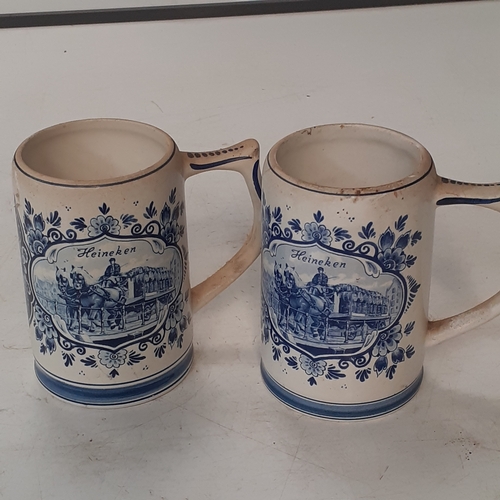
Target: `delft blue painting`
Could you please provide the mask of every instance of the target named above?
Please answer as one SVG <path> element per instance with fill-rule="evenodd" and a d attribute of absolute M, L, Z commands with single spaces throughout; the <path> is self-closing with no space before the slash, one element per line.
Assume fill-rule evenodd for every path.
<path fill-rule="evenodd" d="M 361 226 L 354 236 L 346 228 L 329 226 L 321 211 L 311 214 L 311 220 L 303 222 L 298 219 L 284 220 L 282 208 L 269 206 L 263 201 L 263 220 L 262 298 L 263 302 L 262 332 L 264 344 L 271 342 L 274 361 L 285 362 L 289 369 L 305 371 L 309 385 L 315 385 L 318 377 L 324 377 L 329 380 L 340 379 L 346 376 L 343 372 L 350 366 L 354 366 L 357 381 L 364 382 L 373 374 L 393 379 L 398 365 L 414 355 L 415 351 L 411 344 L 404 348 L 399 345 L 404 336 L 410 335 L 414 327 L 413 321 L 403 326 L 401 317 L 411 306 L 421 286 L 411 275 L 401 273 L 415 265 L 417 258 L 410 251 L 422 238 L 421 231 L 407 229 L 408 215 L 401 215 L 392 225 L 379 233 L 373 222 Z"/>
<path fill-rule="evenodd" d="M 109 344 L 111 340 L 123 340 L 143 336 L 155 329 L 158 323 L 165 319 L 168 307 L 179 293 L 182 280 L 182 260 L 179 251 L 174 247 L 168 247 L 159 240 L 151 247 L 149 240 L 119 239 L 106 236 L 78 246 L 63 244 L 55 246 L 45 258 L 37 259 L 33 266 L 34 290 L 38 301 L 49 314 L 60 318 L 62 326 L 74 339 L 94 343 Z"/>
<path fill-rule="evenodd" d="M 190 294 L 182 292 L 187 250 L 180 242 L 186 228 L 179 222 L 184 212 L 184 203 L 176 201 L 175 188 L 160 210 L 151 201 L 140 214 L 113 214 L 106 202 L 96 208 L 96 214 L 88 220 L 80 216 L 70 219 L 70 228 L 63 232 L 61 217 L 57 210 L 47 214 L 37 213 L 29 200 L 25 200 L 24 213 L 17 216 L 28 312 L 42 354 L 51 355 L 60 352 L 66 367 L 80 362 L 83 368 L 97 368 L 99 364 L 109 368 L 112 379 L 119 375 L 118 368 L 124 364 L 139 364 L 146 358 L 142 353 L 153 348 L 155 357 L 161 358 L 168 348 L 182 349 L 184 332 L 192 319 L 184 310 Z"/>

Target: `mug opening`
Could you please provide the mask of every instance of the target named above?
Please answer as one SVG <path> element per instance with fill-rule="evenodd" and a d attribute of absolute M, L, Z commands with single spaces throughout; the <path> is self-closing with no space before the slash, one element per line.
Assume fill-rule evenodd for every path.
<path fill-rule="evenodd" d="M 272 170 L 278 175 L 292 184 L 322 192 L 349 195 L 371 194 L 399 188 L 415 182 L 430 170 L 432 163 L 430 155 L 423 146 L 408 136 L 392 130 L 376 126 L 359 124 L 331 124 L 305 129 L 288 136 L 274 146 L 269 154 L 269 163 Z"/>
<path fill-rule="evenodd" d="M 55 184 L 74 185 L 102 185 L 143 175 L 168 162 L 175 149 L 175 143 L 167 134 L 153 126 L 138 122 L 118 119 L 90 119 L 59 124 L 36 133 L 21 144 L 15 155 L 15 162 L 22 171 L 34 178 L 51 182 Z"/>

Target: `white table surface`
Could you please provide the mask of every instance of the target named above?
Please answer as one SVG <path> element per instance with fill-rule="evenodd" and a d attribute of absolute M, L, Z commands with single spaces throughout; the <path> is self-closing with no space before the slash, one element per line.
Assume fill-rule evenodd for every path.
<path fill-rule="evenodd" d="M 62 403 L 46 393 L 34 379 L 11 197 L 10 162 L 14 149 L 28 134 L 54 123 L 88 117 L 121 117 L 149 122 L 171 133 L 182 149 L 201 150 L 225 146 L 251 136 L 260 140 L 264 152 L 285 134 L 310 125 L 333 122 L 367 122 L 401 130 L 428 146 L 442 175 L 477 182 L 500 181 L 500 2 L 467 3 L 278 16 L 13 30 L 0 31 L 0 239 L 0 499 L 166 499 L 170 500 L 227 499 L 500 499 L 500 319 L 427 351 L 424 382 L 416 397 L 396 413 L 371 421 L 344 423 L 318 420 L 292 411 L 273 398 L 261 382 L 259 370 L 259 262 L 195 316 L 195 364 L 180 386 L 153 402 L 126 409 L 89 410 Z M 494 212 L 472 207 L 448 207 L 438 210 L 430 312 L 438 318 L 470 307 L 499 289 L 500 219 Z M 194 284 L 226 261 L 243 240 L 250 223 L 250 201 L 237 174 L 211 173 L 188 180 L 187 193 L 192 280 Z"/>

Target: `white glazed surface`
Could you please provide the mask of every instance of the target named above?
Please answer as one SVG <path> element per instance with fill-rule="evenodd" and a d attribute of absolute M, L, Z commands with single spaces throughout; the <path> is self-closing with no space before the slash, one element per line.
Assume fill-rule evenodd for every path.
<path fill-rule="evenodd" d="M 114 182 L 127 176 L 136 176 L 138 172 L 145 171 L 153 168 L 169 158 L 173 153 L 175 145 L 170 137 L 157 128 L 125 120 L 90 120 L 82 122 L 78 121 L 64 124 L 60 126 L 56 125 L 38 133 L 25 141 L 15 160 L 24 164 L 24 170 L 31 169 L 31 174 L 41 178 L 46 176 L 60 179 L 60 183 L 75 184 L 100 184 L 108 178 Z"/>
<path fill-rule="evenodd" d="M 409 137 L 388 129 L 358 124 L 338 124 L 308 128 L 290 135 L 272 147 L 262 175 L 263 213 L 262 291 L 263 296 L 262 336 L 263 344 L 262 369 L 265 383 L 279 399 L 293 407 L 314 415 L 335 418 L 362 418 L 379 415 L 398 408 L 413 396 L 420 383 L 425 345 L 434 344 L 481 325 L 500 314 L 500 292 L 463 313 L 433 322 L 427 318 L 435 209 L 440 206 L 471 204 L 500 211 L 500 183 L 470 183 L 442 178 L 436 174 L 432 159 L 425 148 Z"/>
<path fill-rule="evenodd" d="M 177 156 L 164 167 L 143 177 L 128 182 L 112 181 L 109 174 L 127 172 L 127 166 L 121 171 L 121 154 L 126 153 L 124 142 L 117 158 L 113 149 L 108 148 L 108 134 L 99 134 L 100 122 L 85 122 L 84 126 L 97 135 L 88 144 L 80 147 L 56 134 L 55 140 L 41 139 L 43 145 L 26 154 L 20 149 L 14 168 L 14 196 L 19 219 L 26 233 L 24 255 L 33 255 L 25 272 L 31 275 L 31 288 L 37 301 L 29 298 L 34 313 L 30 324 L 33 351 L 36 361 L 49 373 L 65 381 L 85 386 L 128 384 L 150 378 L 176 363 L 192 345 L 192 320 L 187 252 L 186 218 L 184 198 L 183 165 Z M 141 307 L 144 299 L 161 293 L 145 282 L 150 280 L 149 271 L 140 273 L 143 268 L 170 269 L 169 284 L 161 289 L 176 288 L 161 314 L 154 298 L 148 302 L 155 310 L 137 312 L 135 302 Z M 119 274 L 139 272 L 142 278 L 142 290 L 134 290 L 134 277 L 120 286 L 108 285 L 104 275 L 112 256 L 121 269 Z M 76 286 L 72 268 L 84 277 L 86 285 L 99 287 L 95 293 L 91 290 L 74 299 L 73 311 L 69 305 L 69 292 L 58 287 L 58 272 L 67 280 L 71 291 Z M 79 181 L 92 185 L 95 175 L 86 180 L 86 171 L 93 169 L 100 173 L 106 186 L 99 188 L 52 184 Z M 182 343 L 172 337 L 169 343 L 162 316 L 173 329 L 184 316 Z M 142 164 L 145 170 L 152 165 L 146 161 L 153 158 L 161 165 L 162 157 L 173 153 L 173 143 L 170 149 L 157 150 Z M 45 258 L 47 246 L 53 242 L 49 235 L 52 230 L 62 242 L 54 247 L 58 252 L 52 259 Z M 172 233 L 169 244 L 162 243 L 160 227 Z M 99 299 L 107 292 L 121 295 L 118 299 L 103 302 Z M 102 142 L 102 155 L 92 156 L 96 140 Z M 146 226 L 151 223 L 156 239 L 147 237 Z M 178 313 L 170 309 L 174 299 L 179 299 Z M 107 339 L 119 338 L 119 344 L 108 345 Z M 59 177 L 52 180 L 46 177 L 47 173 L 58 173 Z M 140 224 L 140 237 L 132 232 Z M 157 316 L 155 321 L 147 321 L 147 315 Z M 22 160 L 32 167 L 38 171 L 28 170 Z M 147 324 L 149 335 L 144 331 L 141 323 Z M 46 153 L 38 151 L 47 143 Z M 176 206 L 178 215 L 171 219 Z M 40 173 L 40 180 L 31 178 Z M 74 128 L 78 129 L 79 124 L 69 124 Z M 141 149 L 150 149 L 146 143 Z M 156 243 L 162 248 L 153 249 Z M 112 127 L 114 122 L 104 122 Z M 57 171 L 52 170 L 56 161 Z M 72 230 L 73 236 L 65 237 Z"/>
<path fill-rule="evenodd" d="M 264 231 L 269 224 L 269 233 L 263 236 L 264 245 L 262 269 L 264 301 L 269 305 L 271 325 L 263 323 L 263 366 L 275 381 L 291 392 L 316 401 L 344 404 L 363 403 L 383 399 L 402 391 L 418 378 L 422 367 L 427 330 L 430 275 L 434 225 L 436 175 L 434 169 L 417 183 L 396 190 L 371 184 L 366 191 L 380 190 L 383 194 L 367 194 L 360 188 L 360 195 L 341 196 L 342 186 L 336 186 L 338 194 L 320 193 L 308 189 L 311 183 L 302 187 L 281 179 L 280 174 L 289 172 L 287 163 L 280 154 L 281 145 L 277 145 L 270 153 L 271 168 L 266 161 L 262 179 L 264 206 Z M 321 264 L 328 279 L 328 290 L 340 285 L 360 286 L 368 294 L 375 292 L 391 308 L 387 295 L 391 276 L 401 277 L 407 291 L 399 290 L 399 306 L 383 329 L 393 340 L 369 342 L 374 333 L 369 319 L 389 316 L 385 314 L 363 314 L 339 313 L 338 308 L 325 298 L 321 288 L 308 286 Z M 299 298 L 292 304 L 286 290 L 281 294 L 273 278 L 275 262 L 280 266 L 279 273 L 283 277 L 286 268 L 291 269 L 299 290 L 315 292 L 320 298 L 319 307 L 326 303 L 326 312 L 314 323 L 315 310 Z M 366 331 L 359 330 L 356 339 L 344 340 L 335 333 L 335 317 L 348 317 L 366 320 Z M 425 162 L 415 155 L 411 168 L 392 163 L 392 179 L 397 185 L 403 176 L 411 183 L 418 171 L 431 169 L 430 158 L 426 157 Z M 353 162 L 351 172 L 360 177 L 377 171 L 377 163 L 369 163 L 370 153 L 359 153 L 369 161 Z M 367 256 L 380 265 L 378 278 L 369 277 L 370 272 L 360 264 L 362 244 L 366 244 Z M 327 146 L 315 140 L 316 130 L 312 129 L 312 142 L 316 147 L 307 148 L 312 158 L 303 157 L 305 177 L 316 150 L 322 152 Z M 356 347 L 352 355 L 323 355 L 327 346 L 341 350 Z M 371 140 L 356 144 L 355 150 L 373 146 Z M 323 170 L 336 170 L 337 165 L 324 161 Z M 328 315 L 328 341 L 324 336 L 325 313 Z M 282 232 L 275 241 L 273 227 L 280 227 Z M 326 247 L 345 252 L 337 254 L 320 249 Z M 360 356 L 365 354 L 365 360 L 358 364 L 352 359 Z M 410 288 L 414 281 L 418 286 L 412 298 Z M 343 249 L 346 242 L 352 244 L 352 253 Z M 273 308 L 270 301 L 277 299 L 283 304 Z M 277 250 L 269 241 L 279 245 L 283 250 Z M 384 358 L 385 363 L 375 364 L 378 358 Z M 388 131 L 378 131 L 378 135 L 384 137 Z M 301 307 L 305 314 L 297 313 L 297 307 Z M 295 342 L 303 346 L 297 350 L 294 346 Z M 321 348 L 310 350 L 307 345 Z M 327 265 L 317 262 L 320 257 Z M 350 164 L 347 156 L 344 165 Z M 303 141 L 295 146 L 300 149 Z M 359 188 L 355 184 L 347 188 Z M 299 136 L 311 138 L 309 134 Z"/>
<path fill-rule="evenodd" d="M 423 175 L 428 170 L 430 159 L 428 154 L 422 146 L 403 134 L 390 130 L 384 130 L 383 134 L 377 127 L 363 127 L 357 124 L 334 124 L 325 126 L 312 127 L 286 137 L 273 147 L 269 155 L 275 169 L 292 182 L 297 182 L 306 187 L 310 185 L 318 186 L 321 191 L 343 193 L 354 193 L 361 188 L 368 192 L 380 190 L 380 186 L 392 184 L 391 188 L 409 183 Z"/>
<path fill-rule="evenodd" d="M 154 127 L 131 121 L 101 119 L 79 121 L 53 126 L 30 137 L 16 151 L 13 166 L 14 193 L 32 344 L 38 378 L 49 390 L 71 402 L 111 406 L 141 401 L 174 386 L 186 373 L 191 363 L 193 346 L 192 315 L 239 276 L 257 256 L 259 247 L 258 217 L 260 204 L 252 178 L 258 167 L 258 143 L 249 141 L 218 151 L 182 154 L 168 135 Z M 216 167 L 239 171 L 245 178 L 254 204 L 254 226 L 242 248 L 226 265 L 192 291 L 189 284 L 189 256 L 186 227 L 185 178 Z M 113 396 L 112 389 L 122 392 Z"/>

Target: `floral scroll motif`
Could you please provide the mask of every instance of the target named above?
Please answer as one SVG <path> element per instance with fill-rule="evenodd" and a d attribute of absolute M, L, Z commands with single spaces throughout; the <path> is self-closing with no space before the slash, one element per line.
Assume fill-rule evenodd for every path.
<path fill-rule="evenodd" d="M 408 215 L 400 215 L 393 225 L 380 232 L 373 221 L 368 222 L 352 235 L 350 229 L 329 225 L 320 210 L 312 214 L 312 219 L 304 222 L 296 218 L 285 221 L 280 207 L 269 207 L 264 198 L 262 231 L 264 254 L 267 258 L 263 265 L 262 326 L 262 340 L 264 344 L 272 343 L 273 359 L 290 369 L 304 372 L 310 385 L 317 385 L 317 379 L 338 380 L 345 378 L 348 367 L 355 367 L 355 378 L 360 382 L 383 375 L 392 381 L 399 365 L 415 355 L 415 348 L 405 340 L 411 335 L 415 325 L 414 320 L 404 325 L 401 321 L 402 315 L 410 308 L 421 286 L 413 276 L 403 273 L 416 264 L 418 258 L 410 251 L 422 238 L 422 232 L 407 228 Z M 365 285 L 353 281 L 342 282 L 342 276 L 346 276 L 346 261 L 364 265 Z M 288 248 L 288 257 L 279 254 L 279 248 Z M 314 266 L 316 275 L 308 274 L 306 266 Z M 330 276 L 324 271 L 330 265 Z"/>
<path fill-rule="evenodd" d="M 178 199 L 175 187 L 161 208 L 157 208 L 152 200 L 140 213 L 113 213 L 111 206 L 104 202 L 96 208 L 95 214 L 88 218 L 79 214 L 66 222 L 68 229 L 64 230 L 61 214 L 56 210 L 46 214 L 37 212 L 29 200 L 25 199 L 23 213 L 17 213 L 22 263 L 29 317 L 41 355 L 61 355 L 66 368 L 78 364 L 85 369 L 107 368 L 110 378 L 119 377 L 122 367 L 142 364 L 144 370 L 148 370 L 145 352 L 152 349 L 154 357 L 160 358 L 165 354 L 167 345 L 172 349 L 183 349 L 183 334 L 192 320 L 185 305 L 190 300 L 189 291 L 182 291 L 187 249 L 179 242 L 186 231 L 182 221 L 185 209 L 184 202 Z M 150 264 L 142 261 L 136 247 L 141 242 L 149 250 L 150 260 L 161 254 L 155 262 L 170 262 L 170 269 L 163 264 Z M 87 258 L 88 265 L 74 265 L 63 257 L 56 259 L 66 251 L 80 252 L 81 261 Z M 125 272 L 119 265 L 120 256 L 130 252 L 133 259 L 122 259 L 122 263 L 130 263 Z M 105 262 L 106 268 L 96 264 L 97 260 Z"/>

